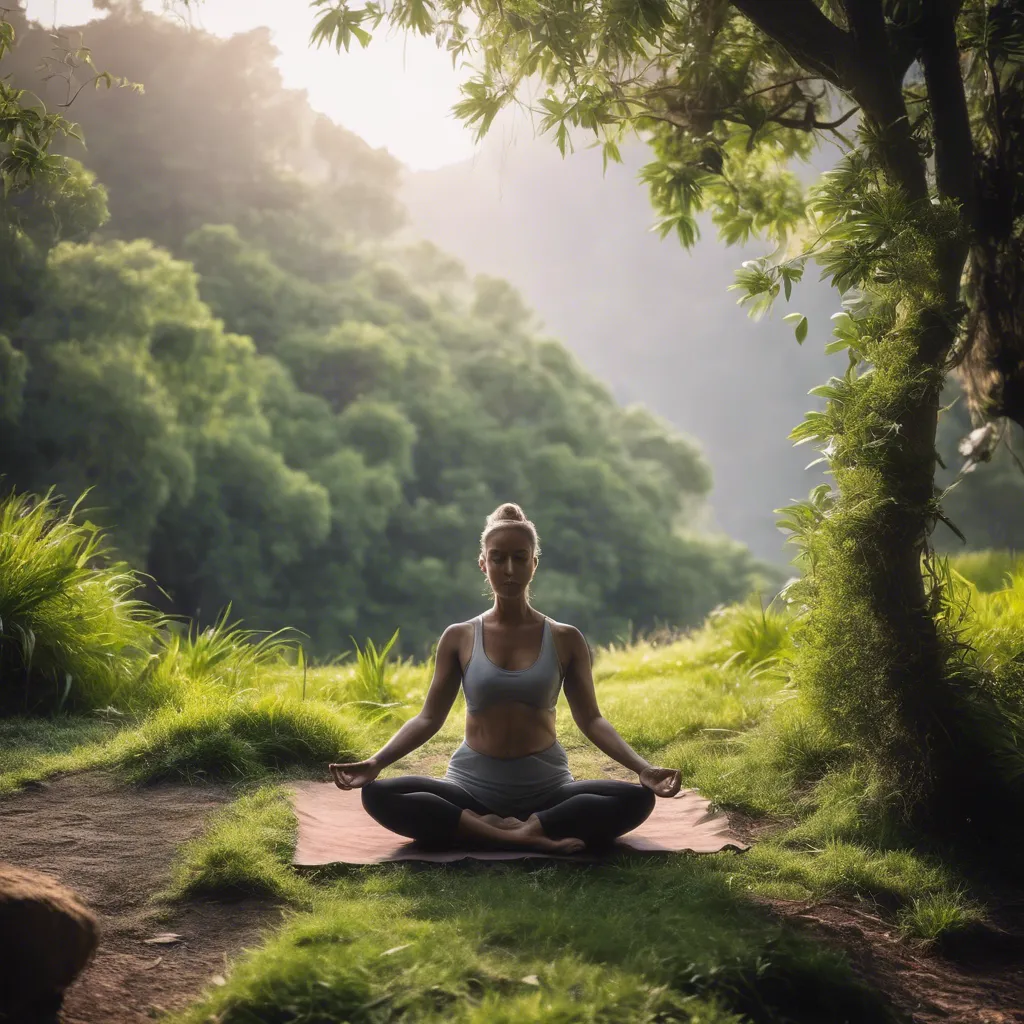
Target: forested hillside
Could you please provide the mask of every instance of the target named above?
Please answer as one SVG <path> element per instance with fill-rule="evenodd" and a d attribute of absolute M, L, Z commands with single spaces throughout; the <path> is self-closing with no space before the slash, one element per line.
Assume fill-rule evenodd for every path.
<path fill-rule="evenodd" d="M 71 108 L 87 145 L 64 145 L 88 167 L 54 196 L 42 185 L 20 202 L 45 211 L 30 223 L 6 211 L 7 255 L 0 279 L 0 461 L 6 487 L 75 497 L 88 487 L 89 516 L 113 530 L 120 553 L 153 576 L 171 610 L 209 623 L 228 602 L 249 627 L 295 626 L 310 634 L 312 650 L 325 655 L 349 646 L 348 635 L 385 637 L 399 624 L 405 651 L 424 652 L 444 624 L 480 610 L 484 583 L 474 561 L 482 519 L 500 500 L 519 500 L 537 522 L 544 547 L 535 600 L 548 613 L 577 623 L 598 641 L 659 623 L 694 624 L 715 604 L 742 596 L 758 581 L 757 565 L 742 545 L 690 533 L 712 481 L 700 449 L 639 406 L 625 408 L 557 341 L 537 334 L 528 305 L 501 279 L 468 277 L 458 262 L 431 245 L 400 239 L 399 166 L 308 108 L 302 95 L 281 89 L 265 32 L 221 40 L 149 15 L 116 13 L 83 29 L 97 65 L 144 84 L 145 91 L 82 89 Z M 90 77 L 82 67 L 73 82 L 40 80 L 39 61 L 53 52 L 49 33 L 17 22 L 19 46 L 4 71 L 54 104 Z"/>
<path fill-rule="evenodd" d="M 723 247 L 708 216 L 693 253 L 650 230 L 656 219 L 637 171 L 651 156 L 640 142 L 623 147 L 623 162 L 603 169 L 601 153 L 585 138 L 564 160 L 548 138 L 536 138 L 525 116 L 504 112 L 472 161 L 404 176 L 401 195 L 409 210 L 410 228 L 457 255 L 470 269 L 507 277 L 527 295 L 549 328 L 624 401 L 640 400 L 700 443 L 716 471 L 710 500 L 716 524 L 764 557 L 780 563 L 788 557 L 772 510 L 804 495 L 823 478 L 804 447 L 794 448 L 787 435 L 807 410 L 821 405 L 807 391 L 846 369 L 846 355 L 825 355 L 838 299 L 812 271 L 795 291 L 792 305 L 755 324 L 727 295 L 741 261 L 762 255 L 768 247 L 753 240 L 745 246 Z M 1024 476 L 1004 449 L 992 465 L 978 467 L 947 497 L 947 510 L 972 547 L 1024 547 Z M 961 463 L 956 444 L 971 426 L 960 406 L 950 411 L 940 433 L 944 485 L 952 481 Z M 801 347 L 782 316 L 794 309 L 809 315 L 809 336 Z M 961 551 L 964 545 L 941 523 L 934 536 L 938 547 Z M 824 170 L 836 160 L 838 150 L 828 145 L 815 154 L 813 165 Z M 959 389 L 951 382 L 944 402 L 957 400 Z M 1024 440 L 1017 431 L 1017 450 L 1024 454 Z"/>

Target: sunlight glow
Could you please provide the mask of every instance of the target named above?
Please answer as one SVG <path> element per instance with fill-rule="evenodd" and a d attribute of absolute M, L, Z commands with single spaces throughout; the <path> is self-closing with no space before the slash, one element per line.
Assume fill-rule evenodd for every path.
<path fill-rule="evenodd" d="M 432 38 L 397 35 L 377 37 L 366 51 L 354 46 L 351 52 L 338 54 L 331 48 L 311 49 L 308 42 L 315 16 L 305 0 L 203 0 L 187 8 L 181 3 L 171 4 L 171 16 L 187 18 L 193 25 L 223 37 L 267 25 L 280 52 L 277 62 L 285 87 L 307 90 L 311 106 L 362 137 L 373 147 L 383 147 L 412 169 L 432 169 L 469 158 L 475 152 L 471 135 L 449 111 L 459 97 L 458 84 L 464 73 L 452 68 L 449 56 L 436 48 Z M 45 26 L 81 24 L 105 12 L 95 12 L 90 0 L 26 0 L 27 15 Z M 158 12 L 167 6 L 160 0 L 145 0 L 144 8 Z"/>

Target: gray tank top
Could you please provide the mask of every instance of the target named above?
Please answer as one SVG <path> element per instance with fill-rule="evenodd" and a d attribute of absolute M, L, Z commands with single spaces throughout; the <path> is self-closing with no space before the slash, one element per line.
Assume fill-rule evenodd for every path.
<path fill-rule="evenodd" d="M 465 671 L 462 684 L 468 711 L 475 713 L 493 704 L 505 701 L 519 701 L 538 708 L 551 709 L 555 707 L 561 687 L 561 672 L 549 621 L 545 618 L 540 652 L 534 664 L 523 670 L 503 669 L 493 664 L 483 650 L 482 615 L 474 618 L 474 641 L 471 656 Z"/>

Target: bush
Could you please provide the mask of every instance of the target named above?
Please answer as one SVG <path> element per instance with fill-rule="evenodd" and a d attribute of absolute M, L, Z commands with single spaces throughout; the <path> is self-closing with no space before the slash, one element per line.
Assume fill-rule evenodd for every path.
<path fill-rule="evenodd" d="M 136 685 L 155 642 L 159 615 L 146 604 L 131 597 L 141 584 L 137 575 L 126 564 L 108 560 L 103 535 L 94 524 L 75 522 L 78 502 L 65 514 L 50 493 L 43 498 L 11 493 L 0 502 L 0 713 L 51 713 L 58 710 L 88 710 L 111 705 L 127 709 L 148 698 Z"/>

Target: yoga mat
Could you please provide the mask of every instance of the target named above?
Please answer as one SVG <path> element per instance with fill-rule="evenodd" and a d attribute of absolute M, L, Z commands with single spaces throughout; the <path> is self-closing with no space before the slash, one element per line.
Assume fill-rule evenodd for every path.
<path fill-rule="evenodd" d="M 381 827 L 363 810 L 359 790 L 341 790 L 333 783 L 306 782 L 291 786 L 291 799 L 298 821 L 298 834 L 293 863 L 299 866 L 314 866 L 338 863 L 363 864 L 410 860 L 447 863 L 468 859 L 491 861 L 538 858 L 578 861 L 595 861 L 620 852 L 667 853 L 713 853 L 728 849 L 743 851 L 749 847 L 729 831 L 727 816 L 710 811 L 710 802 L 692 790 L 684 790 L 672 798 L 659 798 L 650 817 L 633 831 L 618 839 L 603 857 L 584 854 L 568 856 L 525 850 L 458 848 L 444 850 L 426 849 Z"/>

